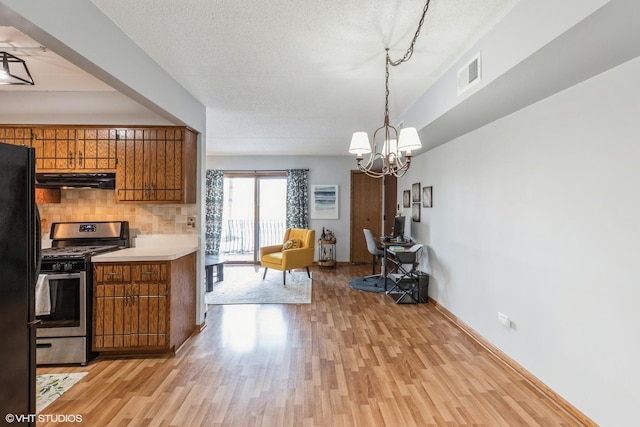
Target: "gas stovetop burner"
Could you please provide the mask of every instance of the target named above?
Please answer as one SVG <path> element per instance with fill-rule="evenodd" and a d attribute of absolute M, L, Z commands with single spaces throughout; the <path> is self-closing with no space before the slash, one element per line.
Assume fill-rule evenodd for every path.
<path fill-rule="evenodd" d="M 42 249 L 42 260 L 48 260 L 47 265 L 54 263 L 60 263 L 68 261 L 82 261 L 86 263 L 90 262 L 90 258 L 94 255 L 119 249 L 129 247 L 129 227 L 127 221 L 97 221 L 93 222 L 60 222 L 52 224 L 50 235 L 53 247 Z"/>
<path fill-rule="evenodd" d="M 81 246 L 59 247 L 46 248 L 42 250 L 42 257 L 45 258 L 80 257 L 91 256 L 96 254 L 115 250 L 120 247 L 117 245 L 102 245 L 100 246 Z"/>

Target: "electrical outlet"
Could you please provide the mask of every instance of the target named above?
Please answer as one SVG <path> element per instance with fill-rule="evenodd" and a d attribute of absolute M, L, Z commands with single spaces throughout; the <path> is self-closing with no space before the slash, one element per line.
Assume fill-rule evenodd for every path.
<path fill-rule="evenodd" d="M 190 228 L 195 229 L 196 227 L 196 218 L 194 217 L 188 217 L 187 220 L 187 227 Z"/>
<path fill-rule="evenodd" d="M 505 314 L 499 312 L 498 315 L 498 319 L 505 327 L 510 328 L 511 328 L 511 321 L 509 317 Z"/>

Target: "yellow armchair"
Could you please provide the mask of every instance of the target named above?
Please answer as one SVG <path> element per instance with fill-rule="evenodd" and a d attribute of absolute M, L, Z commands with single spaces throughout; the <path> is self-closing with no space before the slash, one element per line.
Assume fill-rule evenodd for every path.
<path fill-rule="evenodd" d="M 261 264 L 264 268 L 263 280 L 269 267 L 283 272 L 283 285 L 286 285 L 286 271 L 298 268 L 305 267 L 310 279 L 310 275 L 309 266 L 313 265 L 315 246 L 315 230 L 309 229 L 288 228 L 285 233 L 283 244 L 261 247 L 259 251 Z M 282 250 L 284 246 L 294 245 L 294 247 Z"/>

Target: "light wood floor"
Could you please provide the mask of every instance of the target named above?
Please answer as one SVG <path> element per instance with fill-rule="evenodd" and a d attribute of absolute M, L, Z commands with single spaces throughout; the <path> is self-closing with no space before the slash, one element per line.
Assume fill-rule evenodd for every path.
<path fill-rule="evenodd" d="M 81 414 L 86 426 L 391 426 L 571 426 L 580 425 L 510 370 L 502 366 L 434 309 L 433 304 L 397 305 L 386 295 L 356 291 L 348 287 L 349 278 L 369 274 L 369 266 L 344 266 L 334 270 L 314 268 L 313 303 L 304 305 L 250 305 L 210 306 L 207 316 L 207 327 L 188 341 L 176 356 L 94 361 L 87 366 L 37 368 L 39 373 L 89 372 L 85 378 L 46 409 L 42 414 Z"/>

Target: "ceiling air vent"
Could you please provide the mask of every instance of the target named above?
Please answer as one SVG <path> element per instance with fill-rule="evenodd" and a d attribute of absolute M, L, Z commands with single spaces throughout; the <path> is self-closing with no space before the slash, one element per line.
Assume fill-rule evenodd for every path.
<path fill-rule="evenodd" d="M 457 93 L 460 95 L 481 81 L 481 63 L 480 52 L 479 52 L 471 58 L 458 72 L 457 79 Z"/>

